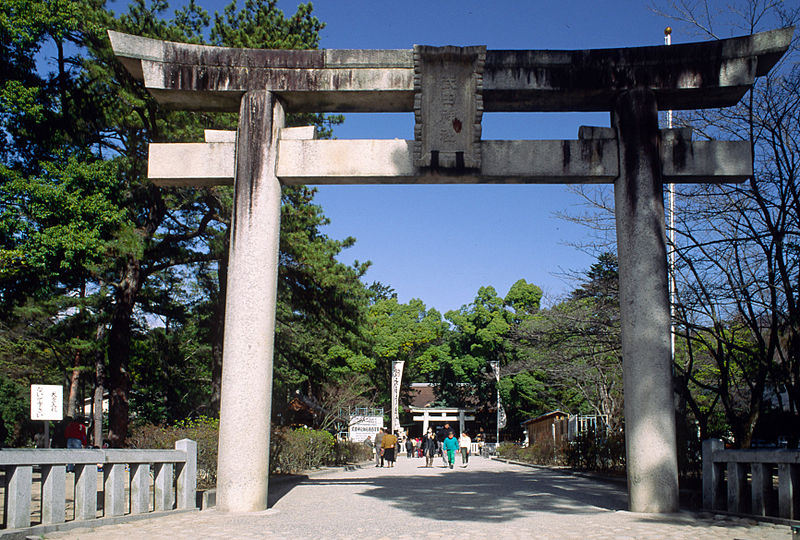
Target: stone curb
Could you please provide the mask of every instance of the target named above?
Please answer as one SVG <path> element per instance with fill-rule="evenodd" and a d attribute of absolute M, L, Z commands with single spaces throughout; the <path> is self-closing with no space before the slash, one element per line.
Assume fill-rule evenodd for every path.
<path fill-rule="evenodd" d="M 24 540 L 29 538 L 40 539 L 44 535 L 48 533 L 65 531 L 83 528 L 86 529 L 94 529 L 106 525 L 112 525 L 142 520 L 168 516 L 191 512 L 197 512 L 199 509 L 178 509 L 168 511 L 150 512 L 139 514 L 129 514 L 121 516 L 103 517 L 92 520 L 70 521 L 58 524 L 38 525 L 26 528 L 14 529 L 9 529 L 0 531 L 0 539 L 5 540 Z"/>

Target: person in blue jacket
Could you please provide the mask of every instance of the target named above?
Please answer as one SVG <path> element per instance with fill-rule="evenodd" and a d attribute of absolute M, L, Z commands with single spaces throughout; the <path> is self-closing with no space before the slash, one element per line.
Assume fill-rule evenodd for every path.
<path fill-rule="evenodd" d="M 455 455 L 459 449 L 459 441 L 454 436 L 454 431 L 449 431 L 447 436 L 444 440 L 443 445 L 443 449 L 447 456 L 447 460 L 451 469 L 454 467 Z"/>

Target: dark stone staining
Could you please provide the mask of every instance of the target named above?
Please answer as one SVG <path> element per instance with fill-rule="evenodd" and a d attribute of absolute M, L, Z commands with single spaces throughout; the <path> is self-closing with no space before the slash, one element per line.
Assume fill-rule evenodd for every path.
<path fill-rule="evenodd" d="M 460 119 L 456 118 L 454 118 L 452 122 L 453 129 L 456 133 L 460 133 L 462 129 L 462 123 Z"/>
<path fill-rule="evenodd" d="M 638 197 L 648 195 L 645 193 L 639 194 L 641 183 L 640 175 L 646 175 L 652 180 L 651 193 L 661 197 L 661 169 L 660 165 L 658 117 L 655 97 L 652 91 L 640 88 L 624 92 L 618 97 L 615 110 L 615 121 L 618 128 L 620 149 L 622 157 L 622 164 L 627 198 L 626 203 L 628 208 L 623 210 L 635 214 L 640 202 Z"/>
<path fill-rule="evenodd" d="M 672 146 L 672 157 L 675 168 L 679 171 L 685 169 L 688 158 L 688 154 L 690 151 L 690 143 L 683 137 L 677 136 Z"/>
<path fill-rule="evenodd" d="M 570 167 L 571 159 L 571 151 L 570 142 L 565 140 L 561 142 L 562 150 L 562 171 L 568 171 Z"/>
<path fill-rule="evenodd" d="M 732 105 L 740 99 L 753 77 L 761 71 L 761 60 L 768 63 L 770 55 L 753 56 L 753 39 L 748 36 L 727 40 L 664 46 L 574 51 L 487 51 L 484 73 L 485 111 L 539 110 L 544 111 L 572 110 L 577 111 L 610 110 L 617 92 L 640 87 L 655 90 L 661 108 L 687 109 L 712 106 L 716 107 Z M 741 83 L 728 81 L 732 86 L 721 87 L 720 72 L 741 76 Z"/>
<path fill-rule="evenodd" d="M 290 69 L 311 68 L 324 68 L 324 51 L 318 50 L 281 50 L 259 49 L 236 49 L 217 47 L 202 47 L 166 42 L 164 57 L 166 63 L 172 63 L 196 66 L 204 65 L 208 66 L 234 68 L 286 68 Z"/>
<path fill-rule="evenodd" d="M 252 211 L 253 197 L 264 174 L 264 168 L 267 164 L 267 155 L 271 143 L 273 95 L 265 91 L 253 91 L 244 95 L 241 102 L 239 125 L 239 135 L 237 139 L 237 150 L 235 188 L 235 198 L 236 218 L 241 224 L 249 220 L 249 215 Z M 245 190 L 241 182 L 246 182 L 247 186 Z M 235 234 L 232 239 L 233 244 L 235 240 Z"/>

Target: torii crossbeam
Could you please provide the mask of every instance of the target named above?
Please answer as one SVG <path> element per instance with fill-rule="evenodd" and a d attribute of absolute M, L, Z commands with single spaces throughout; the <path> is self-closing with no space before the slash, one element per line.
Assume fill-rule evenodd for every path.
<path fill-rule="evenodd" d="M 229 260 L 219 441 L 217 507 L 224 511 L 257 511 L 267 508 L 269 434 L 281 184 L 422 183 L 614 183 L 619 265 L 629 507 L 638 512 L 672 512 L 678 509 L 678 481 L 669 342 L 670 329 L 663 196 L 663 182 L 738 182 L 752 176 L 752 158 L 749 143 L 708 141 L 692 142 L 689 130 L 658 130 L 658 110 L 734 106 L 759 76 L 765 75 L 787 50 L 794 31 L 793 27 L 731 39 L 683 45 L 574 51 L 488 51 L 483 47 L 416 47 L 412 50 L 330 50 L 300 51 L 231 49 L 167 42 L 108 32 L 116 55 L 164 106 L 187 110 L 240 111 L 238 132 L 207 132 L 205 143 L 150 145 L 149 177 L 163 185 L 234 184 L 234 209 Z M 609 111 L 612 128 L 581 128 L 577 141 L 486 141 L 481 138 L 482 111 Z M 284 112 L 415 112 L 414 141 L 315 141 L 309 129 L 284 129 Z"/>

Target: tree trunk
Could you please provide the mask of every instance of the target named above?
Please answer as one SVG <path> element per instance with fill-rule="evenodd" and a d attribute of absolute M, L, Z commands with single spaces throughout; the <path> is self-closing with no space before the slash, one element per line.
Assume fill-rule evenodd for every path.
<path fill-rule="evenodd" d="M 230 238 L 228 229 L 222 248 L 222 252 L 218 265 L 219 292 L 216 303 L 210 331 L 212 351 L 211 381 L 210 412 L 212 416 L 219 417 L 221 393 L 221 385 L 223 354 L 225 310 L 226 303 L 228 255 Z"/>
<path fill-rule="evenodd" d="M 95 385 L 93 399 L 93 444 L 102 448 L 103 438 L 103 421 L 104 417 L 103 410 L 103 396 L 105 388 L 105 347 L 100 346 L 95 353 Z M 101 343 L 105 338 L 106 330 L 104 324 L 99 324 L 96 333 L 96 342 Z"/>
<path fill-rule="evenodd" d="M 110 385 L 109 422 L 109 440 L 111 447 L 118 448 L 123 447 L 127 436 L 129 415 L 129 394 L 131 381 L 128 366 L 130 355 L 131 329 L 132 317 L 137 295 L 141 287 L 143 276 L 139 260 L 129 256 L 124 272 L 124 276 L 115 293 L 115 303 L 113 311 L 109 336 L 109 381 Z"/>
<path fill-rule="evenodd" d="M 70 378 L 70 382 L 68 398 L 67 415 L 68 417 L 75 418 L 78 410 L 78 396 L 81 360 L 81 353 L 76 351 L 73 361 L 73 367 Z"/>

